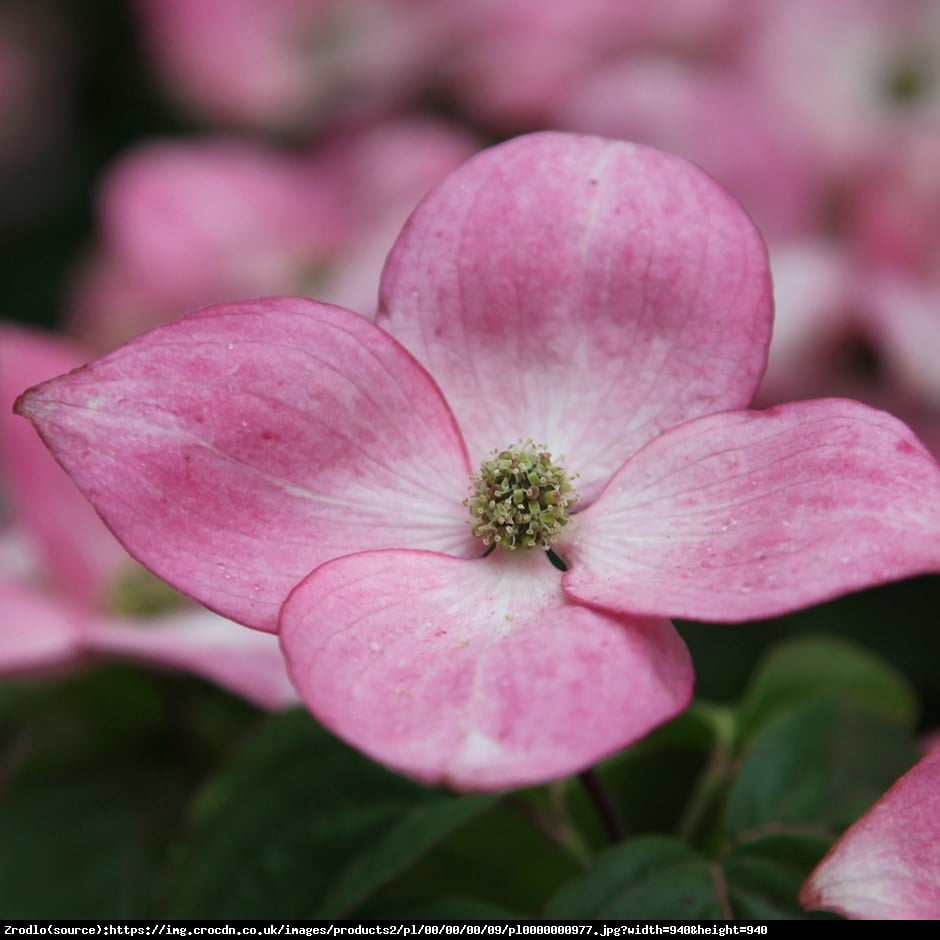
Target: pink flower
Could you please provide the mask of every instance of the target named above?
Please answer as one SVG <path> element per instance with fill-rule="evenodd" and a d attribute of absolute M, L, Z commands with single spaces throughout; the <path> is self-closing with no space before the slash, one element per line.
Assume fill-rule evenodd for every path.
<path fill-rule="evenodd" d="M 794 0 L 761 5 L 747 42 L 750 78 L 777 102 L 772 107 L 800 125 L 821 161 L 841 180 L 851 176 L 870 152 L 925 120 L 935 121 L 940 113 L 940 85 L 934 51 L 940 38 L 940 8 L 929 0 Z"/>
<path fill-rule="evenodd" d="M 441 5 L 425 0 L 257 0 L 135 0 L 145 42 L 169 91 L 199 116 L 226 125 L 273 132 L 301 132 L 338 113 L 374 112 L 412 93 L 451 35 L 450 17 Z"/>
<path fill-rule="evenodd" d="M 863 817 L 848 829 L 813 872 L 801 891 L 800 901 L 807 910 L 826 909 L 854 919 L 940 919 L 940 752 L 933 751 L 893 785 Z"/>
<path fill-rule="evenodd" d="M 80 274 L 71 304 L 71 324 L 83 337 L 94 338 L 95 345 L 109 347 L 186 310 L 212 302 L 288 290 L 302 293 L 317 261 L 334 253 L 346 236 L 342 213 L 325 181 L 312 172 L 302 159 L 247 140 L 207 138 L 193 141 L 152 140 L 128 151 L 110 168 L 99 191 L 100 245 Z"/>
<path fill-rule="evenodd" d="M 638 141 L 680 155 L 702 166 L 745 205 L 767 239 L 788 238 L 812 228 L 819 217 L 823 182 L 816 155 L 780 110 L 738 70 L 713 63 L 707 64 L 647 53 L 632 55 L 605 68 L 594 68 L 580 83 L 568 82 L 564 94 L 553 97 L 553 127 Z"/>
<path fill-rule="evenodd" d="M 352 744 L 404 774 L 469 790 L 519 786 L 575 772 L 629 744 L 687 706 L 694 682 L 689 655 L 667 616 L 734 622 L 775 615 L 874 583 L 938 568 L 940 469 L 908 429 L 887 415 L 849 401 L 822 400 L 757 412 L 745 410 L 763 373 L 772 323 L 767 257 L 760 236 L 738 204 L 699 169 L 661 152 L 603 139 L 546 132 L 516 139 L 472 158 L 422 201 L 397 240 L 383 271 L 379 325 L 337 308 L 293 297 L 213 306 L 152 331 L 93 364 L 25 393 L 18 405 L 134 556 L 172 583 L 232 619 L 280 634 L 295 686 L 314 715 Z M 505 542 L 548 544 L 568 565 L 562 574 L 538 548 L 487 549 L 474 532 Z"/>
<path fill-rule="evenodd" d="M 384 258 L 400 227 L 421 196 L 477 149 L 468 136 L 443 123 L 426 120 L 388 121 L 323 139 L 308 153 L 286 153 L 250 141 L 216 137 L 187 141 L 151 141 L 129 151 L 109 169 L 99 193 L 99 246 L 80 271 L 71 296 L 70 327 L 97 347 L 109 348 L 150 327 L 199 306 L 249 296 L 286 293 L 314 294 L 372 317 L 375 312 L 375 286 Z"/>
<path fill-rule="evenodd" d="M 940 290 L 940 243 L 936 237 L 940 222 L 940 174 L 936 171 L 940 158 L 940 116 L 931 121 L 924 120 L 900 133 L 885 135 L 865 166 L 851 182 L 849 211 L 851 224 L 850 237 L 856 242 L 862 264 L 923 280 Z"/>
<path fill-rule="evenodd" d="M 561 0 L 460 0 L 450 5 L 460 41 L 439 71 L 462 105 L 478 119 L 502 129 L 552 125 L 558 101 L 567 98 L 571 89 L 589 80 L 594 72 L 653 50 L 677 52 L 698 60 L 724 56 L 746 32 L 753 14 L 741 4 L 723 0 L 662 0 L 654 4 L 623 3 L 618 0 L 583 0 L 577 4 Z"/>
<path fill-rule="evenodd" d="M 63 669 L 104 658 L 116 658 L 197 674 L 265 708 L 281 708 L 296 700 L 277 645 L 269 635 L 240 629 L 202 608 L 172 597 L 130 559 L 33 434 L 9 410 L 14 397 L 25 386 L 81 364 L 87 356 L 67 341 L 8 325 L 0 329 L 0 399 L 6 406 L 0 416 L 0 470 L 12 520 L 1 527 L 5 551 L 0 556 L 0 675 L 9 676 Z M 143 601 L 151 607 L 152 617 L 129 612 Z"/>

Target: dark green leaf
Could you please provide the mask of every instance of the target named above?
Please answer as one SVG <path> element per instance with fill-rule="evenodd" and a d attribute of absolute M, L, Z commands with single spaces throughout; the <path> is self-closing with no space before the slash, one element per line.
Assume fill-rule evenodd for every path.
<path fill-rule="evenodd" d="M 172 915 L 180 917 L 320 917 L 324 904 L 331 913 L 345 913 L 412 864 L 436 842 L 487 808 L 490 799 L 461 799 L 416 784 L 387 771 L 339 742 L 316 724 L 308 714 L 299 710 L 270 720 L 203 791 L 193 808 L 190 830 L 180 846 L 179 864 L 173 879 Z"/>
<path fill-rule="evenodd" d="M 692 849 L 679 842 L 661 837 L 651 836 L 639 838 L 610 850 L 601 856 L 589 870 L 566 885 L 549 903 L 545 913 L 551 917 L 674 919 L 718 918 L 722 916 L 713 869 L 707 860 Z"/>
<path fill-rule="evenodd" d="M 799 890 L 811 871 L 829 848 L 831 840 L 823 835 L 807 833 L 770 835 L 736 847 L 725 860 L 723 865 L 731 907 L 737 919 L 794 919 L 807 917 L 797 900 Z"/>
<path fill-rule="evenodd" d="M 806 701 L 825 696 L 837 697 L 864 707 L 887 720 L 912 729 L 917 716 L 917 703 L 915 693 L 903 675 L 886 662 L 848 641 L 832 637 L 806 637 L 777 646 L 764 659 L 751 682 L 739 708 L 739 733 L 748 742 L 781 715 Z"/>
<path fill-rule="evenodd" d="M 743 762 L 730 793 L 727 822 L 730 832 L 739 838 L 774 826 L 813 825 L 821 831 L 833 827 L 839 828 L 855 820 L 917 757 L 912 735 L 884 717 L 841 700 L 823 699 L 805 703 L 775 722 L 759 735 Z"/>
<path fill-rule="evenodd" d="M 371 917 L 384 919 L 433 921 L 434 920 L 506 920 L 519 918 L 519 914 L 504 907 L 476 899 L 463 897 L 445 897 L 428 903 L 402 907 L 393 907 L 370 913 Z"/>
<path fill-rule="evenodd" d="M 317 916 L 325 918 L 341 916 L 348 913 L 373 892 L 407 868 L 439 841 L 495 804 L 496 798 L 487 796 L 459 799 L 445 796 L 407 811 L 379 838 L 363 850 L 345 870 L 333 886 L 317 911 Z"/>
<path fill-rule="evenodd" d="M 0 693 L 0 762 L 4 771 L 0 816 L 0 909 L 9 917 L 107 918 L 152 916 L 156 909 L 159 868 L 170 831 L 184 804 L 187 784 L 192 778 L 187 737 L 167 709 L 161 691 L 181 688 L 172 680 L 131 669 L 95 669 L 65 680 L 5 685 Z M 212 689 L 197 689 L 198 702 L 218 696 Z"/>
<path fill-rule="evenodd" d="M 549 896 L 581 869 L 569 851 L 559 843 L 550 814 L 546 814 L 545 788 L 511 794 L 439 843 L 421 860 L 357 912 L 362 917 L 386 916 L 388 911 L 421 911 L 441 898 L 460 897 L 488 907 L 514 911 L 523 916 L 534 916 Z"/>
<path fill-rule="evenodd" d="M 135 918 L 152 915 L 158 856 L 163 846 L 163 834 L 179 803 L 173 775 L 150 769 L 101 766 L 70 773 L 50 774 L 7 792 L 0 806 L 0 908 L 6 918 L 57 918 L 68 919 Z"/>

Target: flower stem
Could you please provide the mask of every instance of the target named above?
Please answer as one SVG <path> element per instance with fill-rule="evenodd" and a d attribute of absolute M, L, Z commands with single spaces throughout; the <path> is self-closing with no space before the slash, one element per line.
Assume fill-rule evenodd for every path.
<path fill-rule="evenodd" d="M 734 723 L 732 713 L 718 707 L 711 707 L 707 711 L 715 738 L 709 760 L 699 779 L 676 827 L 676 835 L 685 842 L 691 843 L 699 834 L 706 817 L 715 807 L 715 802 L 721 794 L 731 771 L 733 760 Z M 704 707 L 700 710 L 705 713 Z"/>
<path fill-rule="evenodd" d="M 587 868 L 592 860 L 591 848 L 582 834 L 572 821 L 567 804 L 565 781 L 555 781 L 545 786 L 546 801 L 510 795 L 510 802 L 546 836 L 569 855 L 580 868 Z"/>
<path fill-rule="evenodd" d="M 615 844 L 625 840 L 627 835 L 626 827 L 619 811 L 612 797 L 597 772 L 593 766 L 579 774 L 579 779 L 603 826 L 611 842 Z"/>

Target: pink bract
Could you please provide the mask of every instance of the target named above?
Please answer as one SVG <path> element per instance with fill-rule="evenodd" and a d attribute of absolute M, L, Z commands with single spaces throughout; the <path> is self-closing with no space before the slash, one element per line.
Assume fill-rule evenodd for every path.
<path fill-rule="evenodd" d="M 933 751 L 892 786 L 887 792 L 863 817 L 847 830 L 811 875 L 801 891 L 800 901 L 808 910 L 825 909 L 855 919 L 940 919 L 940 752 Z"/>
<path fill-rule="evenodd" d="M 312 283 L 304 293 L 373 318 L 376 312 L 377 288 L 385 258 L 407 218 L 425 193 L 479 149 L 480 145 L 468 132 L 450 124 L 425 118 L 403 118 L 381 121 L 321 139 L 309 152 L 309 171 L 334 193 L 342 207 L 347 238 L 338 251 L 319 260 Z"/>
<path fill-rule="evenodd" d="M 378 111 L 408 94 L 439 55 L 453 28 L 444 6 L 425 0 L 244 0 L 135 0 L 143 37 L 166 87 L 180 102 L 205 119 L 220 124 L 274 132 L 304 132 L 338 113 Z"/>
<path fill-rule="evenodd" d="M 423 194 L 477 149 L 471 137 L 442 122 L 401 118 L 326 136 L 308 150 L 288 153 L 252 141 L 215 137 L 186 141 L 150 141 L 128 152 L 110 168 L 99 191 L 99 242 L 79 272 L 70 296 L 69 328 L 102 351 L 184 312 L 209 304 L 253 296 L 312 293 L 370 317 L 375 316 L 377 282 L 384 259 L 404 221 Z"/>
<path fill-rule="evenodd" d="M 566 98 L 571 89 L 590 79 L 592 73 L 620 61 L 631 60 L 651 50 L 679 52 L 699 60 L 725 55 L 746 32 L 751 11 L 728 0 L 665 0 L 652 4 L 623 3 L 618 0 L 585 0 L 576 4 L 562 0 L 460 0 L 450 5 L 460 40 L 441 70 L 463 105 L 485 123 L 506 129 L 552 125 L 558 101 Z"/>
<path fill-rule="evenodd" d="M 738 72 L 727 68 L 668 58 L 661 54 L 633 55 L 603 69 L 595 68 L 580 84 L 568 83 L 564 95 L 556 95 L 553 104 L 553 124 L 567 130 L 633 140 L 682 156 L 701 166 L 746 206 L 765 236 L 771 239 L 789 237 L 812 228 L 820 211 L 822 181 L 815 156 L 781 112 Z"/>
<path fill-rule="evenodd" d="M 333 255 L 348 238 L 344 216 L 326 181 L 311 171 L 304 159 L 254 142 L 220 137 L 189 141 L 153 140 L 128 151 L 109 170 L 98 193 L 99 245 L 80 271 L 70 299 L 70 327 L 98 349 L 111 347 L 156 324 L 207 303 L 290 290 L 302 293 L 319 260 Z"/>
<path fill-rule="evenodd" d="M 940 36 L 940 9 L 928 0 L 795 0 L 761 5 L 747 44 L 751 81 L 763 89 L 774 107 L 802 127 L 802 133 L 814 143 L 819 160 L 841 179 L 848 179 L 867 159 L 868 153 L 927 119 L 934 122 L 940 113 L 940 95 L 934 51 Z"/>
<path fill-rule="evenodd" d="M 111 597 L 119 580 L 137 567 L 101 522 L 90 505 L 35 438 L 8 409 L 21 388 L 80 364 L 88 357 L 80 347 L 64 339 L 4 325 L 0 329 L 0 399 L 6 406 L 0 414 L 0 471 L 12 521 L 0 530 L 13 549 L 0 557 L 0 676 L 28 674 L 73 667 L 102 658 L 119 659 L 199 675 L 265 708 L 281 708 L 296 701 L 278 646 L 267 634 L 236 629 L 220 617 L 191 605 L 151 618 L 121 616 L 110 610 Z"/>
<path fill-rule="evenodd" d="M 767 255 L 756 229 L 736 201 L 693 165 L 649 148 L 593 137 L 541 132 L 479 153 L 430 193 L 408 221 L 385 264 L 377 325 L 342 309 L 295 298 L 269 298 L 207 308 L 149 333 L 94 363 L 24 394 L 18 405 L 134 556 L 178 587 L 234 620 L 279 633 L 295 683 L 309 709 L 340 736 L 400 772 L 467 790 L 520 786 L 570 774 L 631 743 L 687 706 L 694 682 L 689 656 L 667 616 L 733 621 L 777 614 L 877 582 L 938 568 L 940 469 L 899 421 L 854 403 L 828 399 L 762 413 L 746 410 L 764 370 L 772 322 Z M 530 439 L 548 449 L 576 478 L 581 501 L 554 549 L 570 566 L 563 576 L 540 550 L 486 553 L 468 525 L 469 474 L 491 453 Z"/>

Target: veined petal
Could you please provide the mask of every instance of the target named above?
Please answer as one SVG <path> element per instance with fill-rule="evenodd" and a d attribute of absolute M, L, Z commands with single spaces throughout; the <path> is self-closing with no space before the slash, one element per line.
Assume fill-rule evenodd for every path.
<path fill-rule="evenodd" d="M 195 608 L 168 616 L 139 622 L 101 619 L 94 622 L 86 640 L 87 648 L 95 652 L 198 675 L 266 709 L 275 710 L 297 703 L 297 696 L 290 682 L 277 638 L 269 633 L 244 628 L 205 609 Z"/>
<path fill-rule="evenodd" d="M 873 808 L 847 830 L 811 875 L 800 893 L 800 902 L 807 910 L 826 909 L 856 919 L 940 919 L 940 751 L 928 755 L 892 786 Z"/>
<path fill-rule="evenodd" d="M 543 133 L 518 138 L 480 153 L 450 176 L 420 204 L 394 246 L 383 274 L 380 321 L 418 357 L 438 380 L 460 424 L 475 465 L 492 450 L 528 437 L 567 457 L 570 471 L 580 473 L 579 492 L 589 500 L 630 455 L 665 429 L 692 417 L 748 405 L 763 372 L 771 324 L 771 302 L 766 253 L 760 236 L 738 203 L 698 168 L 678 158 L 637 145 L 578 135 Z"/>
<path fill-rule="evenodd" d="M 126 554 L 101 522 L 92 508 L 52 458 L 30 427 L 11 412 L 13 402 L 26 388 L 81 365 L 88 357 L 80 347 L 62 338 L 5 324 L 0 329 L 0 474 L 11 509 L 25 535 L 40 554 L 42 563 L 60 587 L 81 603 L 97 607 L 119 566 L 127 562 Z"/>
<path fill-rule="evenodd" d="M 564 588 L 574 599 L 618 611 L 731 622 L 774 616 L 871 585 L 940 569 L 940 468 L 908 428 L 889 415 L 851 401 L 831 399 L 790 404 L 762 412 L 728 412 L 693 421 L 664 434 L 626 464 L 595 503 L 572 523 L 573 537 L 563 552 L 571 567 L 564 577 Z"/>
<path fill-rule="evenodd" d="M 467 791 L 528 785 L 576 772 L 634 741 L 684 708 L 692 695 L 693 676 L 688 652 L 672 627 L 666 620 L 611 616 L 567 601 L 560 588 L 558 574 L 541 552 L 499 553 L 471 561 L 426 552 L 388 551 L 352 555 L 319 567 L 292 593 L 283 610 L 279 629 L 290 672 L 303 702 L 327 727 L 383 764 L 429 783 L 442 783 Z"/>
<path fill-rule="evenodd" d="M 35 423 L 46 443 L 132 554 L 165 580 L 233 620 L 273 631 L 278 610 L 292 587 L 312 568 L 333 557 L 368 548 L 414 546 L 458 554 L 477 554 L 461 502 L 467 491 L 468 467 L 462 439 L 435 384 L 406 351 L 370 322 L 347 311 L 296 298 L 270 298 L 207 308 L 158 328 L 84 368 L 27 392 L 18 409 Z"/>

